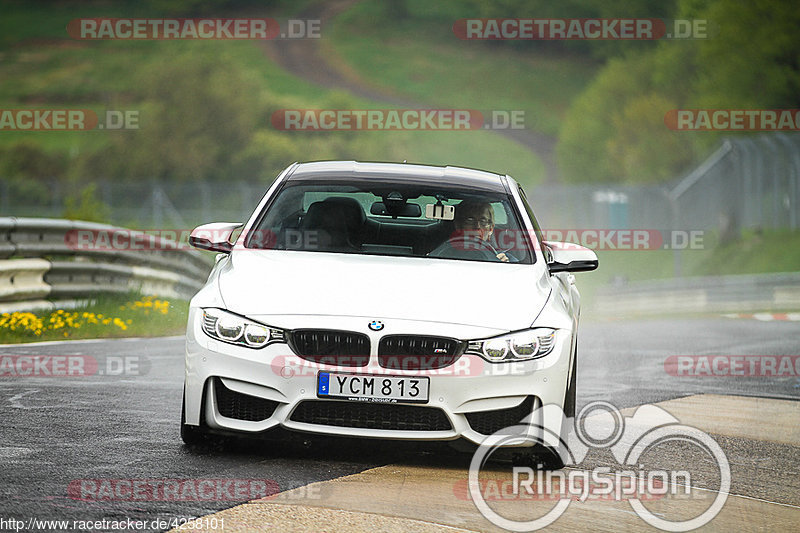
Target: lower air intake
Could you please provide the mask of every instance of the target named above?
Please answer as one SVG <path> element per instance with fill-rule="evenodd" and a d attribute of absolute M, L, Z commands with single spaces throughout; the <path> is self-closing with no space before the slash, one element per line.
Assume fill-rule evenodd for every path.
<path fill-rule="evenodd" d="M 214 388 L 218 412 L 224 417 L 233 419 L 257 422 L 265 420 L 271 417 L 278 405 L 278 402 L 239 393 L 231 390 L 226 387 L 219 378 L 214 378 Z"/>
<path fill-rule="evenodd" d="M 308 400 L 300 403 L 290 417 L 293 421 L 312 424 L 345 427 L 385 430 L 424 431 L 447 431 L 453 429 L 448 418 L 442 410 L 435 408 L 383 403 L 349 402 L 318 400 Z"/>
<path fill-rule="evenodd" d="M 521 421 L 531 413 L 533 406 L 534 396 L 529 396 L 519 405 L 515 407 L 500 410 L 466 413 L 465 415 L 471 428 L 481 434 L 486 435 L 490 435 L 504 428 L 519 425 Z"/>

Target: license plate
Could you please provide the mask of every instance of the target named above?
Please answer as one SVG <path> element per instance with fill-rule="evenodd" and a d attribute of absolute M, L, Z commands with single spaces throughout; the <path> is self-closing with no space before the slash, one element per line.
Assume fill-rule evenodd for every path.
<path fill-rule="evenodd" d="M 399 402 L 427 403 L 429 393 L 429 377 L 406 377 L 380 376 L 356 374 L 344 374 L 325 372 L 319 372 L 318 377 L 318 385 L 317 396 L 327 398 L 339 398 L 359 401 L 382 402 L 392 403 Z"/>

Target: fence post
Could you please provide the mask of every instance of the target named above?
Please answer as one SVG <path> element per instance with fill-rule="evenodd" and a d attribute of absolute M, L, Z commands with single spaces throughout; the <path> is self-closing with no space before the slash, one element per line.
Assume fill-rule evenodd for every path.
<path fill-rule="evenodd" d="M 669 202 L 672 219 L 671 227 L 673 231 L 678 229 L 680 222 L 680 206 L 675 196 L 671 194 L 668 189 L 663 189 L 662 191 Z M 673 273 L 674 277 L 683 277 L 681 251 L 679 247 L 673 247 Z"/>
<path fill-rule="evenodd" d="M 161 228 L 163 225 L 163 215 L 162 210 L 161 199 L 158 193 L 158 186 L 155 182 L 151 194 L 151 202 L 153 210 L 153 227 L 157 228 Z"/>
<path fill-rule="evenodd" d="M 788 180 L 787 185 L 788 190 L 786 194 L 789 200 L 789 204 L 788 208 L 789 214 L 789 225 L 791 230 L 795 230 L 798 228 L 797 211 L 800 207 L 798 200 L 798 183 L 800 180 L 800 155 L 798 155 L 798 148 L 794 145 L 789 137 L 782 133 L 776 134 L 776 139 L 787 147 L 786 155 Z"/>
<path fill-rule="evenodd" d="M 770 155 L 768 159 L 769 166 L 772 179 L 771 178 L 772 194 L 772 229 L 777 229 L 780 227 L 779 220 L 780 208 L 779 187 L 778 156 L 777 151 L 770 137 L 763 134 L 760 138 L 769 151 Z"/>

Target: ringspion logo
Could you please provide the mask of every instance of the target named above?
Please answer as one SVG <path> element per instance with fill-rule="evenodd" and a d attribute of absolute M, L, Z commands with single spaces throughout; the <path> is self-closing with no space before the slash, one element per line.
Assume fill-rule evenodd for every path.
<path fill-rule="evenodd" d="M 628 418 L 609 402 L 597 401 L 585 406 L 575 418 L 568 418 L 558 405 L 552 404 L 540 407 L 516 425 L 502 429 L 486 437 L 473 456 L 470 466 L 467 487 L 469 496 L 481 514 L 494 525 L 512 531 L 532 531 L 544 528 L 557 520 L 575 500 L 584 501 L 593 499 L 627 501 L 635 514 L 651 526 L 666 531 L 690 531 L 706 524 L 715 518 L 727 501 L 731 482 L 730 466 L 724 451 L 710 435 L 696 428 L 682 424 L 666 411 L 655 405 L 642 405 Z M 691 447 L 704 454 L 719 473 L 718 483 L 698 491 L 692 483 L 692 472 L 688 470 L 646 470 L 640 463 L 644 455 L 670 442 Z M 480 475 L 492 454 L 506 446 L 547 446 L 560 457 L 563 464 L 571 467 L 569 471 L 547 472 L 526 467 L 513 466 L 498 486 Z M 713 499 L 710 504 L 686 517 L 653 512 L 641 502 L 670 496 L 695 498 L 699 491 L 703 499 Z M 488 501 L 554 499 L 555 503 L 543 516 L 521 522 L 518 516 L 504 516 L 501 508 L 489 506 Z M 597 467 L 587 470 L 577 468 L 592 449 L 607 449 L 618 464 L 619 468 Z M 550 428 L 543 421 L 555 421 Z"/>
<path fill-rule="evenodd" d="M 500 502 L 517 501 L 557 501 L 566 498 L 576 501 L 623 501 L 636 499 L 646 501 L 663 499 L 671 487 L 681 482 L 685 483 L 690 476 L 686 474 L 673 474 L 670 483 L 660 477 L 647 477 L 644 471 L 638 479 L 635 472 L 623 474 L 599 469 L 593 472 L 577 471 L 566 472 L 560 471 L 539 472 L 537 476 L 531 467 L 514 467 L 511 479 L 500 477 L 479 480 L 479 489 L 484 500 Z M 469 484 L 467 480 L 460 480 L 453 485 L 454 496 L 461 500 L 470 500 L 469 491 Z M 683 490 L 688 493 L 688 486 Z"/>

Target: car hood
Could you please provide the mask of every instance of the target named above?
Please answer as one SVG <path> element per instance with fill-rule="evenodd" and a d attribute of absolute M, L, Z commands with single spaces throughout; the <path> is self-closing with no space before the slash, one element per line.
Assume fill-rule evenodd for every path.
<path fill-rule="evenodd" d="M 414 258 L 292 251 L 237 250 L 233 252 L 228 265 L 219 271 L 219 290 L 228 309 L 247 316 L 266 315 L 321 315 L 366 317 L 380 319 L 389 318 L 479 326 L 507 331 L 528 328 L 546 303 L 551 288 L 542 281 L 541 269 L 536 265 L 487 263 L 441 259 Z"/>

